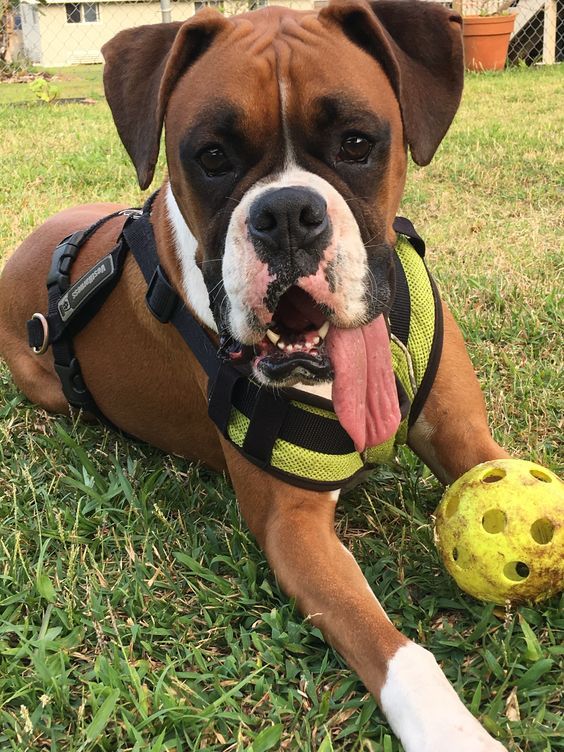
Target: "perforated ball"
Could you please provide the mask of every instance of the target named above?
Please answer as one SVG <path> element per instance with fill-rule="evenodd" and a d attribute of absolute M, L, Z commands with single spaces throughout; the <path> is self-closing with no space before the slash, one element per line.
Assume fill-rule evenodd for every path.
<path fill-rule="evenodd" d="M 445 493 L 436 511 L 435 542 L 447 569 L 461 588 L 475 598 L 500 604 L 539 601 L 564 590 L 564 484 L 554 473 L 532 462 L 514 459 L 488 461 L 476 466 L 459 478 Z"/>

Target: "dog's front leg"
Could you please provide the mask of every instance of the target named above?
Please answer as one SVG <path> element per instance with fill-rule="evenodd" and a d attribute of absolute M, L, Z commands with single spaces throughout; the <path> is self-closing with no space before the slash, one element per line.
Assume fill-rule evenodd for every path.
<path fill-rule="evenodd" d="M 322 631 L 325 637 L 344 657 L 379 703 L 390 724 L 408 752 L 500 752 L 503 748 L 490 737 L 462 704 L 431 654 L 402 635 L 392 624 L 368 584 L 354 558 L 338 539 L 334 530 L 334 515 L 338 493 L 315 493 L 294 488 L 251 466 L 226 443 L 224 448 L 233 483 L 244 518 L 263 549 L 281 586 L 289 596 L 295 598 L 300 611 Z"/>

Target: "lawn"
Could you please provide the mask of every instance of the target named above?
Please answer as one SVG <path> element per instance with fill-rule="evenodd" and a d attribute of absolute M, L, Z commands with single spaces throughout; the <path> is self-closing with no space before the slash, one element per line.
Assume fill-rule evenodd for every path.
<path fill-rule="evenodd" d="M 0 750 L 77 752 L 129 750 L 292 750 L 399 752 L 400 748 L 362 684 L 284 597 L 240 518 L 232 490 L 222 477 L 142 445 L 130 443 L 103 429 L 48 415 L 26 402 L 0 364 Z M 562 360 L 562 194 L 558 182 L 564 150 L 557 101 L 564 83 L 563 66 L 469 76 L 461 111 L 433 163 L 427 169 L 412 169 L 402 209 L 428 241 L 428 261 L 463 330 L 484 388 L 494 435 L 512 452 L 561 472 Z M 382 468 L 369 483 L 342 499 L 338 521 L 340 537 L 356 557 L 395 624 L 433 651 L 461 695 L 487 728 L 515 752 L 548 752 L 564 749 L 562 713 L 564 611 L 559 597 L 535 607 L 496 608 L 463 595 L 442 568 L 433 545 L 431 516 L 443 490 L 406 450 L 394 468 Z M 13 84 L 0 86 L 0 171 L 0 261 L 46 216 L 70 204 L 96 200 L 122 200 L 136 206 L 143 199 L 101 96 L 99 68 L 90 67 L 84 84 L 61 85 L 61 96 L 84 96 L 98 101 L 92 104 L 17 103 Z"/>
<path fill-rule="evenodd" d="M 53 89 L 53 94 L 57 103 L 63 103 L 67 100 L 77 98 L 99 100 L 103 99 L 103 90 L 101 85 L 103 65 L 99 64 L 93 64 L 58 68 L 46 68 L 40 67 L 32 68 L 32 72 L 44 75 L 49 84 Z M 31 82 L 23 82 L 5 82 L 0 84 L 0 105 L 11 103 L 38 102 L 39 98 L 34 89 Z"/>

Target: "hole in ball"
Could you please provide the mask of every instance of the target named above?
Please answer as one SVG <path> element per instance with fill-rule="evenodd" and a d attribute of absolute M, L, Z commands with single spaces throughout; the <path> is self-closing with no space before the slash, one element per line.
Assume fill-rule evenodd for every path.
<path fill-rule="evenodd" d="M 482 520 L 482 525 L 485 531 L 491 534 L 501 533 L 505 528 L 507 521 L 505 513 L 498 509 L 491 509 L 484 514 Z"/>
<path fill-rule="evenodd" d="M 541 470 L 534 468 L 528 470 L 532 476 L 538 480 L 545 483 L 551 483 L 552 479 L 549 475 Z"/>
<path fill-rule="evenodd" d="M 451 518 L 457 511 L 460 503 L 460 499 L 456 496 L 452 496 L 447 502 L 445 510 L 445 514 L 446 518 Z"/>
<path fill-rule="evenodd" d="M 455 562 L 458 560 L 458 549 L 455 547 L 452 552 L 452 557 Z"/>
<path fill-rule="evenodd" d="M 481 481 L 484 483 L 494 483 L 499 481 L 503 479 L 506 475 L 506 471 L 502 468 L 494 468 L 489 470 L 482 476 Z"/>
<path fill-rule="evenodd" d="M 530 571 L 528 566 L 523 562 L 514 561 L 506 563 L 503 572 L 506 578 L 514 582 L 521 582 L 529 576 Z"/>
<path fill-rule="evenodd" d="M 543 518 L 535 521 L 532 525 L 530 531 L 533 538 L 536 542 L 542 545 L 546 545 L 552 540 L 554 533 L 554 526 L 551 521 L 545 518 Z"/>

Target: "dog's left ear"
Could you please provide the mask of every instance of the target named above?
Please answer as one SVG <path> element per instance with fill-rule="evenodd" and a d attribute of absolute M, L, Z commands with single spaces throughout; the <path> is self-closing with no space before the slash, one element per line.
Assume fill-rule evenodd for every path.
<path fill-rule="evenodd" d="M 229 26 L 229 22 L 215 10 L 204 9 L 185 23 L 172 23 L 149 25 L 125 30 L 119 33 L 101 48 L 105 60 L 104 85 L 106 96 L 120 137 L 135 166 L 141 188 L 146 189 L 152 181 L 159 150 L 160 137 L 169 97 L 182 74 L 205 52 L 219 32 Z"/>
<path fill-rule="evenodd" d="M 319 12 L 320 20 L 339 24 L 347 37 L 379 61 L 390 81 L 400 104 L 406 139 L 414 161 L 420 165 L 428 164 L 449 127 L 459 105 L 463 84 L 462 20 L 460 15 L 437 4 L 415 0 L 375 0 L 369 3 L 364 0 L 337 0 Z"/>

